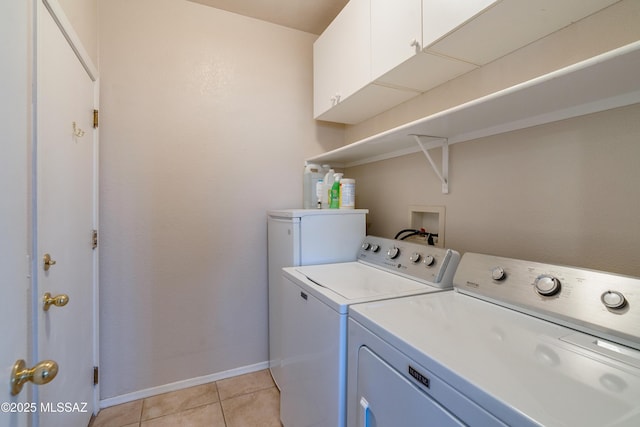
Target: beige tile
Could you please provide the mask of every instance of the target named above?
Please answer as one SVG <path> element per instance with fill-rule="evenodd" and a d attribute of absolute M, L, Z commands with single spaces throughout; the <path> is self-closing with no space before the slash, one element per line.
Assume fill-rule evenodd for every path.
<path fill-rule="evenodd" d="M 221 400 L 232 398 L 240 395 L 270 388 L 275 386 L 272 378 L 268 370 L 262 370 L 256 372 L 242 375 L 218 381 L 217 382 L 218 390 Z"/>
<path fill-rule="evenodd" d="M 158 395 L 144 399 L 142 411 L 142 420 L 146 420 L 182 411 L 204 405 L 213 403 L 218 401 L 217 387 L 215 383 L 210 383 Z"/>
<path fill-rule="evenodd" d="M 131 424 L 135 425 L 139 422 L 142 410 L 142 400 L 138 400 L 136 401 L 130 402 L 102 409 L 91 425 L 91 427 L 123 427 Z"/>
<path fill-rule="evenodd" d="M 225 422 L 219 401 L 212 404 L 206 405 L 180 412 L 141 422 L 141 427 L 173 427 L 177 426 L 184 427 L 225 427 Z"/>
<path fill-rule="evenodd" d="M 227 427 L 281 427 L 279 412 L 279 393 L 276 387 L 271 388 L 243 395 L 225 400 L 221 402 L 225 418 L 227 423 Z"/>

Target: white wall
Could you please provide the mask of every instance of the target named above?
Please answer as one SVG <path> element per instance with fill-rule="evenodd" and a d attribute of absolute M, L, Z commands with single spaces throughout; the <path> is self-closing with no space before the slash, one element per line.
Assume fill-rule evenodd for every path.
<path fill-rule="evenodd" d="M 446 206 L 445 245 L 461 252 L 471 251 L 545 262 L 559 263 L 640 276 L 640 171 L 637 166 L 640 155 L 640 105 L 615 110 L 451 146 L 450 151 L 450 194 L 443 195 L 437 178 L 422 153 L 347 169 L 347 175 L 357 180 L 357 206 L 371 209 L 368 218 L 370 234 L 393 237 L 398 231 L 409 226 L 409 204 Z M 439 150 L 433 150 L 434 159 L 440 159 Z"/>
<path fill-rule="evenodd" d="M 301 206 L 303 159 L 342 144 L 342 127 L 316 123 L 312 118 L 312 44 L 316 36 L 181 0 L 103 0 L 99 1 L 101 94 L 101 203 L 100 316 L 101 352 L 101 397 L 105 399 L 174 382 L 260 363 L 267 360 L 267 304 L 266 209 Z"/>
<path fill-rule="evenodd" d="M 452 146 L 450 153 L 450 195 L 442 195 L 439 182 L 422 153 L 348 169 L 345 175 L 357 179 L 357 207 L 369 208 L 369 233 L 392 237 L 398 231 L 409 226 L 409 205 L 438 205 L 446 207 L 446 245 L 462 252 L 473 251 L 547 262 L 555 262 L 640 276 L 640 169 L 637 165 L 640 157 L 640 105 L 624 108 Z M 640 39 L 640 1 L 625 0 L 486 66 L 447 83 L 417 98 L 358 125 L 346 127 L 347 141 L 353 141 L 539 75 Z M 440 159 L 439 150 L 434 150 L 433 158 Z"/>

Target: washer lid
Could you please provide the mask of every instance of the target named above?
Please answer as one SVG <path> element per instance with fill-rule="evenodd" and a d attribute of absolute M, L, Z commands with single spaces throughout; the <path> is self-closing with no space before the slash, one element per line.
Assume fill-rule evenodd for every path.
<path fill-rule="evenodd" d="M 356 262 L 347 263 L 316 265 L 297 267 L 296 271 L 318 286 L 328 289 L 346 299 L 355 301 L 364 299 L 366 300 L 392 297 L 410 292 L 426 292 L 440 290 L 417 281 L 405 278 L 385 271 Z"/>

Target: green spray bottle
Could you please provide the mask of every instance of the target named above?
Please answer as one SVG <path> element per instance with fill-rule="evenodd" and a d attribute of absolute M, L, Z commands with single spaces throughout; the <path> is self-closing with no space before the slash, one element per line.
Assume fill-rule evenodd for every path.
<path fill-rule="evenodd" d="M 334 182 L 331 188 L 330 195 L 330 209 L 339 209 L 340 205 L 340 181 L 343 175 L 342 173 L 335 173 L 334 176 Z"/>

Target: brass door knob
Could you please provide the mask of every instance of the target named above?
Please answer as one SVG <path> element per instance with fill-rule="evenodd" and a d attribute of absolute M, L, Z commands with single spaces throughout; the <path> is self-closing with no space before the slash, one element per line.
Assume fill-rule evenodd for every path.
<path fill-rule="evenodd" d="M 56 264 L 56 261 L 52 259 L 50 254 L 48 253 L 46 253 L 43 257 L 43 263 L 44 271 L 48 271 L 50 267 Z"/>
<path fill-rule="evenodd" d="M 47 292 L 43 295 L 43 310 L 47 312 L 52 304 L 58 307 L 62 307 L 66 305 L 69 301 L 69 297 L 65 294 L 61 294 L 54 297 L 52 297 L 51 293 Z"/>
<path fill-rule="evenodd" d="M 41 361 L 32 368 L 26 368 L 26 362 L 20 358 L 13 366 L 11 378 L 11 395 L 17 395 L 22 389 L 24 383 L 30 381 L 37 385 L 40 385 L 48 383 L 55 378 L 58 372 L 58 365 L 55 361 L 49 360 Z"/>

